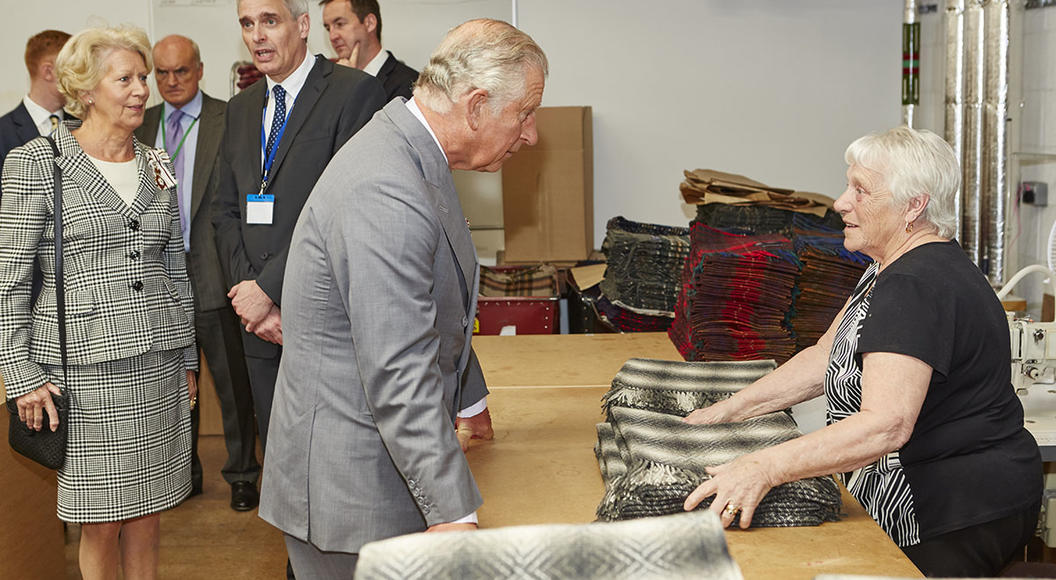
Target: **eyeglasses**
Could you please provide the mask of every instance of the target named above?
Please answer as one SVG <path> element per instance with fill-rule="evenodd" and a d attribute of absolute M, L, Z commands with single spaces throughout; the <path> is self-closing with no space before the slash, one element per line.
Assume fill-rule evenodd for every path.
<path fill-rule="evenodd" d="M 160 69 L 155 69 L 155 75 L 158 80 L 163 81 L 168 79 L 170 74 L 174 75 L 175 78 L 181 81 L 186 80 L 192 75 L 193 70 L 185 67 L 181 67 L 174 70 Z"/>

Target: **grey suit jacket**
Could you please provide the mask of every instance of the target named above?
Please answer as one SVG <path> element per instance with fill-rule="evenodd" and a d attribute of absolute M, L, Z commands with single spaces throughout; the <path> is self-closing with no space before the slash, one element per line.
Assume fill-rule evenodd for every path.
<path fill-rule="evenodd" d="M 216 229 L 217 243 L 230 287 L 243 280 L 256 280 L 260 287 L 276 304 L 280 304 L 290 238 L 302 207 L 318 177 L 340 147 L 384 105 L 384 93 L 379 82 L 367 73 L 335 64 L 319 55 L 289 115 L 289 121 L 275 157 L 267 192 L 275 196 L 274 216 L 272 225 L 246 224 L 246 195 L 258 193 L 261 183 L 261 126 L 265 102 L 268 92 L 266 80 L 262 79 L 231 99 L 228 105 L 224 142 L 221 151 L 221 176 L 213 218 Z M 280 347 L 247 334 L 245 343 L 247 356 L 272 358 L 278 355 Z"/>
<path fill-rule="evenodd" d="M 361 545 L 372 540 L 423 530 L 426 526 L 460 519 L 477 509 L 482 501 L 452 428 L 457 409 L 482 397 L 483 379 L 470 345 L 478 284 L 479 264 L 445 158 L 427 131 L 407 109 L 402 99 L 395 99 L 341 149 L 320 178 L 300 217 L 291 245 L 283 303 L 284 350 L 277 381 L 262 488 L 260 516 L 290 535 L 309 540 L 323 550 L 357 553 Z M 463 384 L 478 391 L 463 395 Z"/>
<path fill-rule="evenodd" d="M 56 159 L 47 141 L 42 137 L 12 151 L 7 158 L 2 182 L 5 195 L 0 203 L 0 327 L 0 367 L 10 400 L 40 387 L 47 379 L 41 364 L 61 365 L 57 329 L 54 268 L 53 166 L 56 162 L 62 170 L 63 249 L 69 365 L 85 365 L 135 356 L 151 350 L 182 349 L 187 369 L 198 369 L 193 327 L 194 309 L 176 210 L 175 190 L 159 188 L 146 153 L 151 149 L 136 141 L 135 154 L 139 169 L 139 192 L 131 206 L 125 203 L 104 179 L 64 124 L 53 134 L 61 155 Z M 38 260 L 45 281 L 35 304 L 31 304 L 30 285 L 34 260 Z"/>
<path fill-rule="evenodd" d="M 223 135 L 226 106 L 226 102 L 211 97 L 203 92 L 202 110 L 197 124 L 198 132 L 195 148 L 195 158 L 191 188 L 190 229 L 190 249 L 187 266 L 194 292 L 196 309 L 201 312 L 226 308 L 229 304 L 226 294 L 230 288 L 223 274 L 216 245 L 215 231 L 212 221 L 212 210 L 220 175 L 220 148 Z M 143 143 L 152 146 L 156 141 L 164 108 L 163 103 L 150 108 L 145 112 L 143 124 L 136 131 L 136 135 Z"/>

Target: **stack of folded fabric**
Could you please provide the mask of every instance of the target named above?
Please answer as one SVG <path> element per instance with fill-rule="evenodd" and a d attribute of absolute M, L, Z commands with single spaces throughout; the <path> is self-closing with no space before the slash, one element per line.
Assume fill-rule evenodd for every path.
<path fill-rule="evenodd" d="M 797 285 L 799 290 L 794 307 L 795 314 L 791 321 L 796 337 L 797 351 L 814 345 L 830 326 L 835 316 L 845 303 L 870 262 L 869 257 L 857 252 L 850 252 L 843 247 L 843 233 L 835 232 L 797 230 L 794 239 L 797 254 L 802 262 L 802 268 Z"/>
<path fill-rule="evenodd" d="M 691 251 L 683 272 L 683 295 L 679 300 L 675 323 L 669 332 L 676 346 L 687 360 L 748 360 L 771 357 L 783 363 L 795 353 L 795 340 L 788 323 L 799 264 L 789 239 L 779 235 L 738 235 L 694 222 L 691 226 Z"/>
<path fill-rule="evenodd" d="M 742 422 L 714 425 L 690 425 L 680 420 L 688 411 L 728 396 L 776 367 L 774 361 L 755 361 L 743 363 L 688 363 L 632 359 L 617 375 L 605 400 L 609 421 L 598 425 L 599 442 L 595 450 L 607 489 L 598 509 L 599 519 L 608 521 L 680 513 L 685 499 L 694 488 L 709 477 L 705 468 L 726 463 L 742 455 L 782 443 L 801 435 L 790 415 L 782 412 L 765 415 Z M 839 489 L 831 477 L 816 477 L 780 485 L 770 490 L 758 507 L 752 521 L 752 527 L 778 527 L 816 525 L 838 519 L 841 506 Z M 710 498 L 702 504 L 701 510 L 709 505 Z"/>
<path fill-rule="evenodd" d="M 689 252 L 689 228 L 634 222 L 618 216 L 609 220 L 602 249 L 606 256 L 607 266 L 604 279 L 600 285 L 602 297 L 597 304 L 598 311 L 619 331 L 664 331 L 670 326 L 679 292 L 682 266 Z"/>

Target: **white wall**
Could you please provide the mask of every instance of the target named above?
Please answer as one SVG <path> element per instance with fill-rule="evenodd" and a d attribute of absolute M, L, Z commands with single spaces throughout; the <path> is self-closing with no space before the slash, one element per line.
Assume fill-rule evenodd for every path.
<path fill-rule="evenodd" d="M 850 141 L 866 132 L 893 126 L 900 121 L 901 0 L 664 0 L 647 4 L 604 0 L 520 0 L 519 25 L 539 42 L 552 61 L 543 105 L 590 105 L 594 108 L 595 148 L 595 247 L 602 243 L 605 222 L 615 214 L 642 221 L 685 225 L 695 210 L 682 204 L 677 188 L 684 169 L 704 167 L 742 173 L 774 185 L 837 195 L 844 185 L 843 150 Z M 27 3 L 20 0 L 0 0 L 0 7 L 19 14 L 0 41 L 0 70 L 9 81 L 0 93 L 0 108 L 9 109 L 22 97 L 26 80 L 21 58 L 26 37 L 48 26 L 75 32 L 88 24 L 129 22 L 147 28 L 153 39 L 178 31 L 198 40 L 206 64 L 205 91 L 227 97 L 231 62 L 248 56 L 241 44 L 235 16 L 235 0 L 104 0 Z M 446 29 L 476 15 L 511 19 L 510 0 L 382 0 L 385 45 L 409 65 L 420 69 Z M 468 212 L 474 224 L 496 225 L 501 216 L 494 176 L 466 182 Z M 312 0 L 311 50 L 330 54 L 316 6 Z"/>

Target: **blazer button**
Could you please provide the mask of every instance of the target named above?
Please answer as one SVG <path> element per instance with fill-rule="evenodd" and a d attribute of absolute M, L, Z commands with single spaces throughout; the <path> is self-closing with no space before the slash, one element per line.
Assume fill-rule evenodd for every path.
<path fill-rule="evenodd" d="M 465 327 L 468 325 L 468 321 L 467 317 L 463 316 L 461 322 L 462 326 Z"/>
<path fill-rule="evenodd" d="M 128 222 L 128 228 L 133 231 L 138 231 L 140 228 L 140 223 L 137 219 L 133 219 Z"/>
<path fill-rule="evenodd" d="M 263 252 L 260 256 L 260 260 L 264 261 L 268 260 L 271 256 L 268 252 Z"/>
<path fill-rule="evenodd" d="M 129 259 L 133 260 L 134 261 L 139 259 L 140 257 L 140 252 L 136 250 L 132 250 L 128 255 Z"/>
<path fill-rule="evenodd" d="M 137 280 L 131 284 L 131 288 L 135 291 L 139 292 L 143 290 L 144 285 L 142 282 Z"/>

